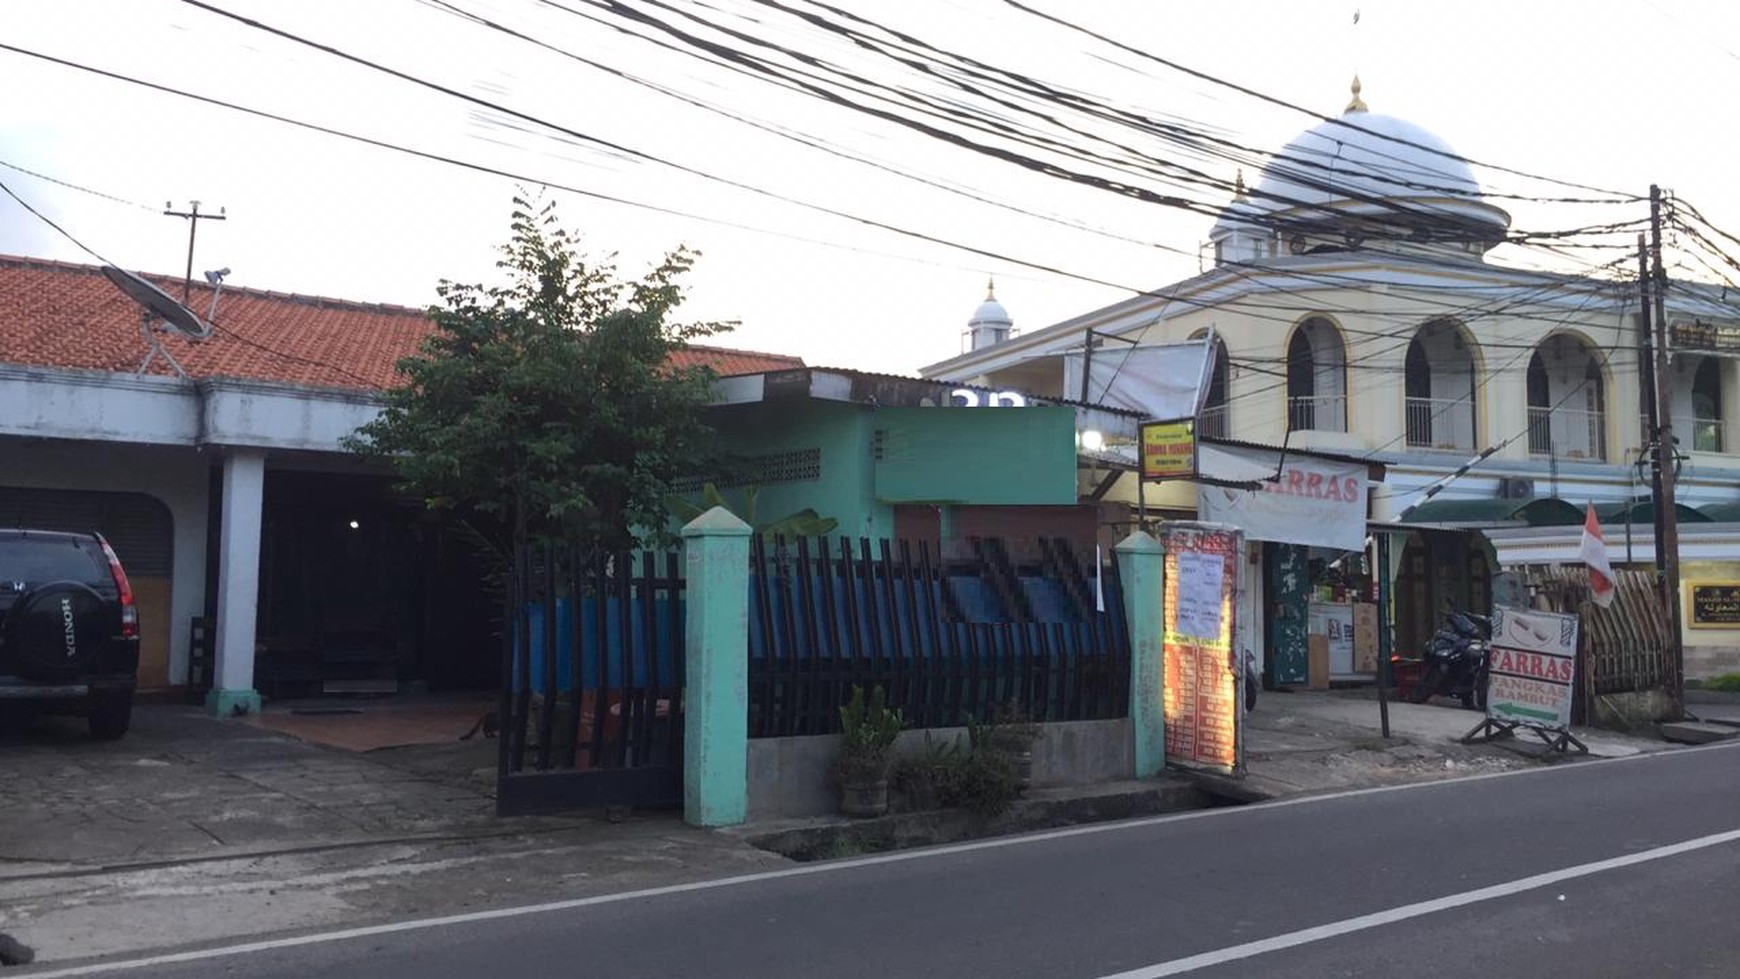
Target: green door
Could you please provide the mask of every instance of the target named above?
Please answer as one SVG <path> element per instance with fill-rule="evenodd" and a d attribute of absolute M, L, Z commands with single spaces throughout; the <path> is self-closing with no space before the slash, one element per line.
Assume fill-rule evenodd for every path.
<path fill-rule="evenodd" d="M 1305 684 L 1308 680 L 1308 611 L 1310 584 L 1307 562 L 1308 549 L 1298 545 L 1268 543 L 1264 550 L 1264 565 L 1267 570 L 1268 622 L 1269 641 L 1265 669 L 1273 685 Z"/>

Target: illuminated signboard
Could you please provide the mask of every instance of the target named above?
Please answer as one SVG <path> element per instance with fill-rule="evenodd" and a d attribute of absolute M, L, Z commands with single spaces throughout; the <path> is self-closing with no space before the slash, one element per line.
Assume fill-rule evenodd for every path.
<path fill-rule="evenodd" d="M 1190 478 L 1196 474 L 1196 445 L 1193 433 L 1193 422 L 1189 420 L 1160 421 L 1141 424 L 1141 474 L 1144 479 Z"/>

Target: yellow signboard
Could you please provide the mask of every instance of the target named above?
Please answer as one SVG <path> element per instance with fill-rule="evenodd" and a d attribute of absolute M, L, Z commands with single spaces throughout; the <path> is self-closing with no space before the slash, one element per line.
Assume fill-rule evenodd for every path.
<path fill-rule="evenodd" d="M 1141 475 L 1146 479 L 1189 478 L 1195 475 L 1196 459 L 1193 422 L 1188 420 L 1143 423 L 1141 427 L 1142 464 Z"/>

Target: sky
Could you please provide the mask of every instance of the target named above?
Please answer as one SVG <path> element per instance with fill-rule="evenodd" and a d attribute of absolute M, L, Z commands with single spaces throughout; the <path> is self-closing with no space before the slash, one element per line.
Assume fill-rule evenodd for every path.
<path fill-rule="evenodd" d="M 0 44 L 507 173 L 500 176 L 311 131 L 0 49 L 0 182 L 83 244 L 83 248 L 0 194 L 0 252 L 179 274 L 187 261 L 188 223 L 163 210 L 223 210 L 225 221 L 200 221 L 193 271 L 230 267 L 229 285 L 419 307 L 434 302 L 440 280 L 493 283 L 516 189 L 545 193 L 586 250 L 637 276 L 679 243 L 701 251 L 681 319 L 738 322 L 717 344 L 800 355 L 812 364 L 905 374 L 963 351 L 963 332 L 990 279 L 1020 330 L 1031 331 L 1199 272 L 1212 214 L 1241 165 L 1250 181 L 1262 159 L 1319 119 L 1259 96 L 1338 116 L 1357 72 L 1369 107 L 1422 125 L 1479 165 L 1474 174 L 1513 214 L 1513 229 L 1552 230 L 1647 217 L 1643 203 L 1575 204 L 1551 198 L 1608 196 L 1539 178 L 1642 196 L 1658 182 L 1722 228 L 1740 229 L 1740 196 L 1724 109 L 1740 85 L 1740 10 L 1719 2 L 1331 2 L 1163 3 L 1150 0 L 1022 0 L 1028 7 L 1115 40 L 1118 47 L 1000 0 L 838 0 L 835 5 L 904 35 L 1146 120 L 1175 123 L 1247 151 L 1202 154 L 1131 128 L 1062 134 L 1064 143 L 1128 153 L 1121 164 L 1084 164 L 1026 147 L 1023 153 L 1138 188 L 1121 194 L 1016 165 L 891 120 L 795 91 L 648 40 L 649 30 L 584 0 L 203 0 L 10 0 L 0 5 Z M 730 50 L 746 46 L 719 26 L 776 41 L 883 85 L 942 94 L 944 83 L 818 30 L 786 10 L 836 16 L 803 0 L 625 3 Z M 1493 261 L 1572 268 L 1617 254 L 1500 248 Z M 995 124 L 1019 113 L 957 89 L 946 97 Z M 1668 243 L 1677 274 L 1714 280 L 1713 273 Z M 224 16 L 224 10 L 328 47 L 322 51 Z M 968 133 L 980 146 L 1008 150 L 1007 138 Z"/>

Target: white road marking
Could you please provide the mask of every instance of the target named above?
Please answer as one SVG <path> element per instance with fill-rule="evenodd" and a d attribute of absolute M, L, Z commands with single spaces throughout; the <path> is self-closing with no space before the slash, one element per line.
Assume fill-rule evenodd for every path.
<path fill-rule="evenodd" d="M 1524 775 L 1547 775 L 1554 772 L 1587 770 L 1591 766 L 1679 756 L 1700 751 L 1740 749 L 1740 740 L 1615 758 L 1599 758 L 1568 765 L 1500 771 L 1453 778 L 1301 796 L 1244 806 L 1190 811 L 862 857 L 808 864 L 771 871 L 546 903 L 420 919 L 272 939 L 218 947 L 101 962 L 27 974 L 21 979 L 60 979 L 214 959 L 275 950 L 578 909 L 593 906 L 716 889 L 817 874 L 1120 831 L 1194 819 L 1225 818 L 1347 798 Z M 1176 973 L 1138 971 L 1107 979 Z M 1615 859 L 1635 863 L 1639 854 Z M 1675 846 L 1696 848 L 1697 840 Z"/>
<path fill-rule="evenodd" d="M 1402 906 L 1153 965 L 1104 976 L 1097 979 L 1161 979 L 1345 935 L 1451 909 L 1526 892 L 1571 880 L 1729 843 L 1740 841 L 1740 830 L 1732 830 L 1621 856 L 1553 871 L 1469 891 Z"/>

